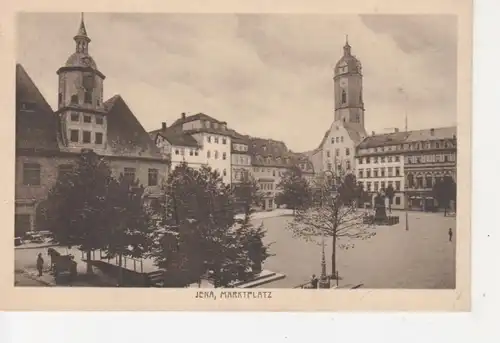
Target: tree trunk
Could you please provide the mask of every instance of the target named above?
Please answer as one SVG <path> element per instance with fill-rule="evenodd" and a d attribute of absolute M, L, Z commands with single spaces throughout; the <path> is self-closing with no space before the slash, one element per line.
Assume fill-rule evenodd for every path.
<path fill-rule="evenodd" d="M 335 231 L 332 237 L 332 258 L 331 262 L 332 266 L 332 278 L 336 278 L 337 274 L 336 265 L 336 239 L 337 241 L 336 228 Z"/>
<path fill-rule="evenodd" d="M 91 263 L 90 264 L 91 258 L 91 250 L 87 250 L 86 255 L 87 253 L 87 274 L 93 274 L 93 271 Z"/>
<path fill-rule="evenodd" d="M 119 267 L 118 272 L 118 285 L 119 287 L 122 286 L 123 280 L 123 276 L 122 259 L 122 255 L 120 252 L 118 256 L 119 257 L 118 262 Z"/>

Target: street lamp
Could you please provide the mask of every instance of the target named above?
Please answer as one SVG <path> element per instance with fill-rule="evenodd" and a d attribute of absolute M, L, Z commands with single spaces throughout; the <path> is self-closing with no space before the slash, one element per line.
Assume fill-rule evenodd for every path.
<path fill-rule="evenodd" d="M 323 231 L 322 238 L 322 245 L 321 268 L 321 273 L 319 283 L 319 288 L 330 288 L 330 280 L 326 273 L 326 269 L 325 246 L 325 235 Z M 334 184 L 330 186 L 330 179 L 327 178 L 327 186 L 330 191 L 330 194 L 333 202 L 335 202 L 337 194 Z M 331 180 L 335 179 L 334 178 L 334 173 L 328 170 L 323 174 L 330 176 Z M 324 190 L 325 186 L 322 187 L 321 207 L 323 206 L 324 196 L 325 198 Z M 333 235 L 337 234 L 333 231 Z M 334 277 L 334 275 L 331 276 Z M 337 282 L 338 284 L 338 279 Z"/>

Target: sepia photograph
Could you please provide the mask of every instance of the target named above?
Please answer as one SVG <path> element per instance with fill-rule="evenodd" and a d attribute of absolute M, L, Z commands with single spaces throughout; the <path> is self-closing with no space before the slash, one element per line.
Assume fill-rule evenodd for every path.
<path fill-rule="evenodd" d="M 14 287 L 103 287 L 203 289 L 205 296 L 215 289 L 250 290 L 287 289 L 303 292 L 314 289 L 349 290 L 378 289 L 455 290 L 457 281 L 457 251 L 459 206 L 457 169 L 459 133 L 457 108 L 458 42 L 458 15 L 448 14 L 346 14 L 58 13 L 18 13 L 16 18 L 14 280 Z"/>

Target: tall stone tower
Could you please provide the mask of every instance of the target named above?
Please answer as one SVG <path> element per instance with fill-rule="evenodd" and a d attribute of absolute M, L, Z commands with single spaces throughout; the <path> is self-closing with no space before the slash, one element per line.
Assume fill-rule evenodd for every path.
<path fill-rule="evenodd" d="M 361 132 L 365 132 L 364 123 L 364 107 L 363 96 L 362 73 L 361 63 L 356 57 L 351 54 L 351 49 L 346 36 L 346 41 L 343 55 L 336 65 L 334 73 L 335 119 L 336 122 L 340 121 L 345 123 Z"/>
<path fill-rule="evenodd" d="M 59 78 L 58 108 L 57 112 L 60 116 L 63 144 L 70 150 L 92 149 L 97 151 L 105 149 L 107 138 L 107 120 L 103 102 L 103 82 L 105 77 L 98 69 L 94 60 L 89 54 L 89 44 L 91 40 L 87 34 L 82 12 L 80 27 L 74 39 L 76 46 L 76 50 L 68 59 L 65 65 L 57 71 Z"/>

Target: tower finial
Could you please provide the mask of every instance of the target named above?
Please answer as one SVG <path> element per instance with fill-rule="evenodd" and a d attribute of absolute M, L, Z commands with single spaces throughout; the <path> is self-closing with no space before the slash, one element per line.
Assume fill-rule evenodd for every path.
<path fill-rule="evenodd" d="M 346 39 L 346 45 L 350 44 L 348 42 L 348 34 L 345 35 Z"/>
<path fill-rule="evenodd" d="M 87 54 L 88 52 L 88 45 L 91 41 L 87 34 L 84 21 L 84 14 L 85 13 L 81 12 L 81 20 L 80 24 L 79 29 L 74 39 L 76 43 L 76 51 L 78 52 Z"/>

